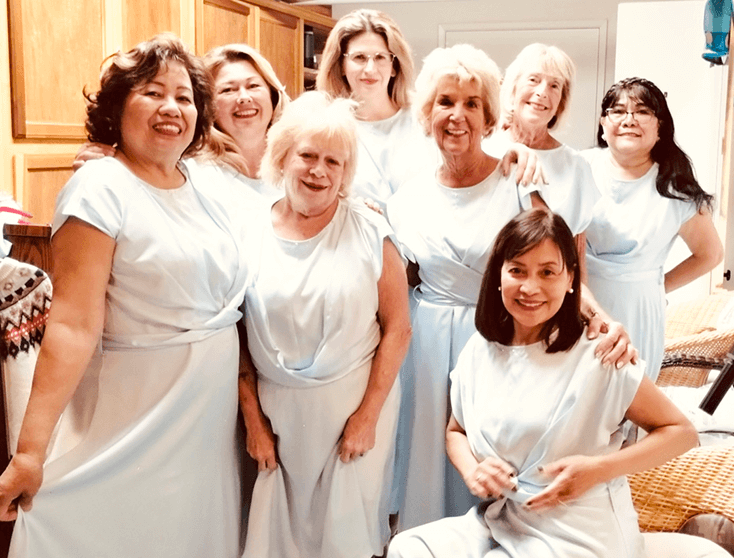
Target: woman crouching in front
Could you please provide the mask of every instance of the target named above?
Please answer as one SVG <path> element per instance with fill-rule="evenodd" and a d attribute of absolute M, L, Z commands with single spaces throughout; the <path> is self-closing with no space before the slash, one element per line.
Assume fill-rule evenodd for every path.
<path fill-rule="evenodd" d="M 544 209 L 531 209 L 511 220 L 499 233 L 482 284 L 476 312 L 477 333 L 468 341 L 451 376 L 452 415 L 447 428 L 447 453 L 472 493 L 484 500 L 464 516 L 444 519 L 400 534 L 392 542 L 388 557 L 483 557 L 491 555 L 515 557 L 641 557 L 646 555 L 625 475 L 661 464 L 697 444 L 697 434 L 690 423 L 644 374 L 644 364 L 628 365 L 619 370 L 604 366 L 593 354 L 598 341 L 586 339 L 580 308 L 578 257 L 571 232 L 562 218 Z M 649 435 L 635 445 L 620 450 L 621 437 L 613 435 L 625 417 L 645 429 Z"/>

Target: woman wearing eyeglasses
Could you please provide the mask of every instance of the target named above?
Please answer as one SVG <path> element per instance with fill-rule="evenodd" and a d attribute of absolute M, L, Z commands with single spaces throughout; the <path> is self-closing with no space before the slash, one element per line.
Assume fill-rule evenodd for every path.
<path fill-rule="evenodd" d="M 664 94 L 650 81 L 639 78 L 628 78 L 612 86 L 603 99 L 597 140 L 599 147 L 583 153 L 591 165 L 596 183 L 604 196 L 595 206 L 591 223 L 586 231 L 588 284 L 598 301 L 610 315 L 623 323 L 647 365 L 646 373 L 653 381 L 657 378 L 663 354 L 665 317 L 665 294 L 690 282 L 714 268 L 723 258 L 723 249 L 712 220 L 712 196 L 704 191 L 696 181 L 690 161 L 674 140 L 674 125 Z M 682 237 L 692 254 L 665 274 L 662 267 L 677 236 Z"/>
<path fill-rule="evenodd" d="M 351 97 L 358 101 L 358 166 L 352 189 L 354 195 L 371 199 L 383 209 L 387 200 L 400 185 L 426 165 L 435 166 L 436 158 L 435 150 L 416 123 L 410 110 L 410 90 L 413 80 L 414 66 L 410 48 L 397 25 L 389 16 L 376 10 L 360 9 L 346 15 L 339 20 L 327 39 L 317 80 L 317 88 L 335 97 Z"/>

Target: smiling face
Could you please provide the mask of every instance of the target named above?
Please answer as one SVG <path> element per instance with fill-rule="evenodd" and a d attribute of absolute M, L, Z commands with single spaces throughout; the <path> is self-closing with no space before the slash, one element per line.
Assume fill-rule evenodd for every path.
<path fill-rule="evenodd" d="M 520 345 L 533 343 L 541 340 L 542 326 L 560 310 L 567 292 L 572 287 L 573 275 L 565 268 L 559 247 L 551 239 L 546 239 L 523 254 L 503 263 L 501 273 L 501 290 L 502 302 L 513 319 L 514 328 L 513 345 Z"/>
<path fill-rule="evenodd" d="M 475 80 L 469 80 L 463 83 L 453 76 L 445 76 L 440 79 L 436 89 L 436 95 L 432 106 L 430 120 L 431 133 L 442 153 L 454 155 L 477 154 L 481 153 L 481 139 L 489 133 L 489 126 L 485 119 L 480 86 Z"/>
<path fill-rule="evenodd" d="M 337 146 L 330 146 L 323 138 L 306 137 L 295 142 L 288 152 L 283 168 L 286 198 L 292 209 L 303 216 L 314 217 L 322 214 L 337 204 L 337 198 L 343 183 L 347 151 Z"/>
<path fill-rule="evenodd" d="M 351 91 L 356 99 L 363 100 L 378 95 L 387 97 L 390 80 L 396 75 L 396 71 L 392 63 L 385 65 L 376 63 L 373 55 L 377 53 L 390 53 L 388 46 L 382 35 L 372 32 L 364 32 L 352 38 L 347 45 L 342 63 L 342 70 Z M 349 57 L 355 53 L 361 53 L 369 56 L 367 63 L 363 65 L 354 62 Z"/>
<path fill-rule="evenodd" d="M 557 76 L 545 73 L 539 68 L 535 68 L 521 75 L 517 82 L 512 99 L 513 113 L 513 121 L 522 127 L 535 128 L 547 128 L 552 118 L 556 115 L 562 97 L 563 85 L 563 79 Z"/>
<path fill-rule="evenodd" d="M 242 60 L 223 65 L 216 76 L 214 85 L 215 93 L 215 99 L 216 121 L 220 128 L 235 139 L 244 135 L 264 138 L 273 116 L 273 108 L 270 90 L 265 80 L 250 62 Z"/>
<path fill-rule="evenodd" d="M 649 156 L 652 149 L 658 141 L 659 120 L 654 116 L 646 123 L 641 123 L 630 114 L 626 114 L 620 122 L 613 122 L 608 116 L 603 116 L 600 121 L 604 132 L 603 136 L 607 143 L 612 153 L 628 156 Z M 625 111 L 632 112 L 649 108 L 623 93 L 618 102 L 610 108 L 617 108 Z"/>
<path fill-rule="evenodd" d="M 197 116 L 197 110 L 194 104 L 194 96 L 190 77 L 185 67 L 177 62 L 169 61 L 167 65 L 151 80 L 132 89 L 125 100 L 120 123 L 121 136 L 120 149 L 130 159 L 145 159 L 159 161 L 177 160 L 190 144 L 194 136 Z"/>

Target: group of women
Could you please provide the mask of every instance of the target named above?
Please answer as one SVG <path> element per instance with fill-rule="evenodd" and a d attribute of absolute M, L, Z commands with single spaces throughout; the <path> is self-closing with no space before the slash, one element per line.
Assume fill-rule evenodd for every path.
<path fill-rule="evenodd" d="M 437 49 L 428 56 L 412 90 L 413 64 L 407 42 L 388 15 L 360 9 L 340 19 L 326 43 L 315 91 L 290 101 L 268 61 L 246 45 L 219 46 L 199 61 L 174 36 L 162 35 L 112 58 L 87 106 L 90 144 L 79 156 L 78 171 L 59 196 L 53 227 L 55 297 L 16 454 L 0 479 L 0 519 L 17 519 L 11 549 L 13 557 L 121 556 L 327 558 L 381 556 L 389 539 L 388 514 L 397 512 L 402 532 L 390 547 L 389 556 L 644 556 L 623 474 L 662 463 L 696 443 L 691 425 L 642 375 L 656 376 L 665 293 L 712 269 L 722 255 L 711 220 L 711 199 L 696 182 L 687 159 L 674 142 L 672 119 L 660 90 L 643 79 L 620 82 L 606 95 L 600 120 L 600 149 L 580 154 L 551 137 L 570 101 L 574 64 L 554 46 L 530 45 L 502 75 L 486 53 L 468 45 Z M 258 465 L 244 540 L 236 421 L 238 396 L 246 432 L 245 449 Z M 618 427 L 626 417 L 650 432 L 645 440 L 619 451 Z M 680 235 L 692 250 L 692 256 L 664 275 L 661 268 L 673 240 Z M 507 140 L 497 153 L 491 139 L 499 133 Z M 418 527 L 453 514 L 457 520 Z M 58 421 L 60 430 L 51 448 L 48 441 Z"/>

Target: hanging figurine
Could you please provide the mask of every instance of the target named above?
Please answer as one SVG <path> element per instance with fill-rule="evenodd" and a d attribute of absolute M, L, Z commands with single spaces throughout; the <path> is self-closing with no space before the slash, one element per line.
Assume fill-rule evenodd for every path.
<path fill-rule="evenodd" d="M 730 23 L 732 15 L 732 0 L 706 0 L 704 16 L 704 28 L 706 40 L 706 49 L 702 55 L 702 57 L 713 65 L 721 65 L 725 63 L 724 58 L 729 52 L 729 37 Z"/>

